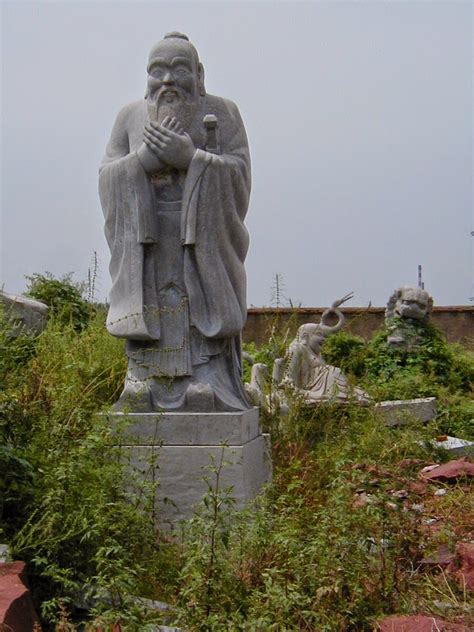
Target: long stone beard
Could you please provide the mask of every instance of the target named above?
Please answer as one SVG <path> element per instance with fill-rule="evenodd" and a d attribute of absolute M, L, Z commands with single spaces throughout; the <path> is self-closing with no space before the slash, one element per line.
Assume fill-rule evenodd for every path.
<path fill-rule="evenodd" d="M 176 103 L 171 104 L 162 102 L 159 98 L 155 101 L 148 98 L 147 106 L 150 120 L 155 122 L 161 125 L 164 119 L 168 116 L 174 117 L 179 121 L 186 132 L 188 132 L 195 115 L 197 108 L 198 102 L 186 101 L 182 98 Z"/>

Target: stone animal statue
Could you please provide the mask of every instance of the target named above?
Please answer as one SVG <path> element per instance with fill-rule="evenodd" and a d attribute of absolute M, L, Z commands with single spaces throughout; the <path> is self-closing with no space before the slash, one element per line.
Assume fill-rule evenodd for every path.
<path fill-rule="evenodd" d="M 386 327 L 389 333 L 387 342 L 390 346 L 410 350 L 421 342 L 423 333 L 423 328 L 429 321 L 433 305 L 433 300 L 430 294 L 424 289 L 409 287 L 400 287 L 392 294 L 387 304 L 385 315 Z"/>

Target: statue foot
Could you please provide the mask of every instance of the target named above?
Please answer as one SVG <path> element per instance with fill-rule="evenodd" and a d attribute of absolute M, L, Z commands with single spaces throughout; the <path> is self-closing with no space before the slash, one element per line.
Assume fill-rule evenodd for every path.
<path fill-rule="evenodd" d="M 209 385 L 201 383 L 196 383 L 189 386 L 186 391 L 186 410 L 194 412 L 211 412 L 215 411 L 215 406 L 214 393 L 212 389 Z"/>
<path fill-rule="evenodd" d="M 117 402 L 112 406 L 112 410 L 116 412 L 128 412 L 132 413 L 137 412 L 153 412 L 153 409 L 150 390 L 146 382 L 136 381 L 134 382 L 127 382 L 121 395 Z"/>

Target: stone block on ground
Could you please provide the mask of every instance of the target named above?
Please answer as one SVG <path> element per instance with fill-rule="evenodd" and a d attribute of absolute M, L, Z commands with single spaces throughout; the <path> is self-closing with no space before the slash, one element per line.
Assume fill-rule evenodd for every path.
<path fill-rule="evenodd" d="M 375 405 L 375 412 L 386 426 L 397 426 L 406 424 L 415 421 L 422 423 L 426 423 L 435 418 L 437 413 L 436 406 L 436 397 L 430 397 L 428 398 L 421 398 L 406 400 L 391 400 L 381 402 Z"/>
<path fill-rule="evenodd" d="M 435 571 L 441 569 L 445 570 L 454 561 L 455 557 L 454 553 L 451 553 L 447 544 L 443 544 L 438 547 L 437 553 L 430 557 L 426 557 L 421 560 L 419 565 L 419 569 L 423 571 Z"/>
<path fill-rule="evenodd" d="M 25 562 L 16 561 L 18 562 L 4 563 L 0 564 L 0 630 L 19 632 L 41 632 L 39 620 L 34 609 L 29 589 L 27 587 L 25 581 Z"/>
<path fill-rule="evenodd" d="M 474 442 L 447 435 L 443 437 L 438 437 L 430 443 L 435 447 L 445 450 L 453 455 L 460 456 L 474 456 Z"/>
<path fill-rule="evenodd" d="M 42 302 L 25 296 L 10 294 L 0 289 L 0 304 L 6 317 L 10 320 L 13 326 L 12 335 L 17 336 L 21 333 L 27 333 L 38 334 L 42 332 L 46 326 L 48 311 L 48 307 Z"/>

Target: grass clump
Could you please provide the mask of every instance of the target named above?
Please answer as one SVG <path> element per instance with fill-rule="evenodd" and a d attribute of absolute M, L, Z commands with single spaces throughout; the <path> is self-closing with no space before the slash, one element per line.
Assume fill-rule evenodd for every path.
<path fill-rule="evenodd" d="M 143 620 L 143 607 L 134 602 L 124 607 L 131 596 L 144 591 L 145 579 L 153 570 L 158 551 L 153 507 L 150 503 L 154 489 L 141 484 L 139 493 L 130 491 L 130 480 L 125 478 L 123 458 L 114 452 L 111 427 L 106 418 L 97 414 L 115 401 L 123 385 L 126 364 L 122 343 L 105 332 L 105 313 L 98 311 L 80 328 L 53 313 L 44 332 L 30 341 L 29 354 L 23 354 L 24 338 L 8 339 L 8 360 L 2 364 L 0 400 L 1 537 L 9 541 L 16 557 L 27 561 L 35 600 L 40 606 L 45 629 L 53 629 L 59 618 L 76 609 L 73 604 L 87 603 L 100 621 L 113 622 L 118 615 L 132 626 Z M 8 330 L 8 323 L 3 321 L 3 331 Z"/>
<path fill-rule="evenodd" d="M 194 517 L 182 526 L 178 538 L 162 530 L 154 503 L 155 483 L 146 483 L 128 467 L 124 454 L 116 451 L 109 421 L 98 414 L 117 400 L 127 367 L 122 342 L 106 334 L 103 311 L 95 308 L 81 327 L 53 311 L 46 330 L 36 338 L 8 336 L 8 322 L 0 325 L 0 344 L 5 351 L 0 364 L 0 503 L 1 537 L 10 543 L 16 557 L 27 561 L 34 595 L 41 612 L 45 630 L 97 630 L 120 621 L 123 631 L 150 631 L 163 622 L 190 630 L 303 630 L 324 632 L 372 630 L 384 614 L 418 611 L 419 605 L 436 614 L 434 595 L 451 602 L 453 616 L 463 616 L 467 626 L 472 624 L 465 610 L 467 598 L 452 577 L 440 586 L 435 576 L 420 570 L 423 557 L 445 543 L 452 551 L 457 541 L 468 538 L 473 520 L 472 485 L 464 480 L 444 496 L 434 497 L 434 487 L 420 485 L 418 474 L 422 467 L 440 458 L 427 441 L 448 428 L 466 438 L 473 415 L 470 397 L 474 368 L 473 353 L 445 343 L 435 331 L 413 358 L 390 349 L 382 333 L 368 343 L 342 332 L 329 338 L 322 353 L 327 362 L 339 367 L 376 398 L 438 396 L 439 418 L 423 429 L 416 422 L 395 430 L 382 425 L 371 406 L 325 404 L 309 410 L 295 402 L 285 419 L 269 412 L 264 419 L 272 437 L 273 480 L 252 507 L 237 511 L 230 488 L 222 487 L 223 457 L 214 461 L 205 475 L 208 491 Z M 279 337 L 275 332 L 268 346 L 249 348 L 255 361 L 269 363 L 282 356 L 290 335 Z M 168 602 L 168 611 L 152 609 L 148 599 Z M 436 520 L 439 530 L 430 529 L 431 520 Z"/>

